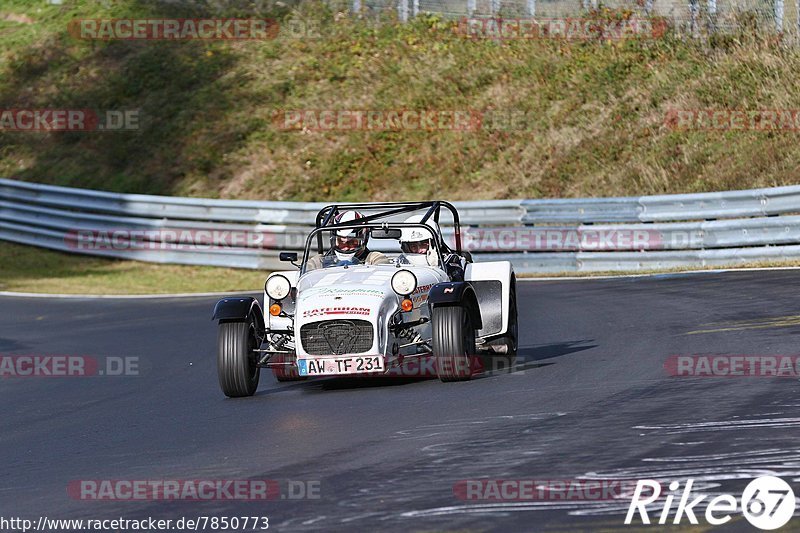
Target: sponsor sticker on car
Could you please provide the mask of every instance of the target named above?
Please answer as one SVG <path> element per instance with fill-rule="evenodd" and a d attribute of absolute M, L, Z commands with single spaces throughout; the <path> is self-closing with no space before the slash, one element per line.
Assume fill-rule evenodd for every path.
<path fill-rule="evenodd" d="M 371 311 L 370 308 L 364 307 L 340 306 L 336 306 L 332 307 L 316 308 L 303 311 L 303 318 L 333 315 L 369 315 Z"/>
<path fill-rule="evenodd" d="M 303 298 L 320 297 L 328 297 L 332 296 L 337 297 L 369 297 L 382 298 L 384 294 L 383 290 L 375 289 L 370 289 L 361 287 L 357 288 L 342 288 L 320 287 L 316 287 L 314 288 L 306 289 L 303 294 Z"/>
<path fill-rule="evenodd" d="M 382 356 L 339 356 L 335 357 L 331 357 L 308 359 L 297 359 L 298 373 L 301 376 L 326 375 L 356 374 L 370 372 L 381 372 L 385 370 L 384 360 Z"/>

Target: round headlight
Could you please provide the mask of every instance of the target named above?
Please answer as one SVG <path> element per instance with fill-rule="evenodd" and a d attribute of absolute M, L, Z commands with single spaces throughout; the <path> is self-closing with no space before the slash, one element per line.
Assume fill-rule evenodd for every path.
<path fill-rule="evenodd" d="M 398 294 L 402 296 L 406 296 L 412 293 L 417 288 L 417 280 L 414 274 L 408 270 L 400 270 L 395 273 L 391 279 L 391 285 L 393 290 Z"/>
<path fill-rule="evenodd" d="M 266 282 L 265 287 L 265 291 L 270 298 L 278 301 L 283 299 L 290 293 L 291 285 L 289 281 L 285 276 L 279 275 L 272 275 Z"/>

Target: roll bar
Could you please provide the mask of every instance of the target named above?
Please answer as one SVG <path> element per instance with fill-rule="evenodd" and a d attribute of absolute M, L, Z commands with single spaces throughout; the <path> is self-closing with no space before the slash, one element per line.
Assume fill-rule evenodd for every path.
<path fill-rule="evenodd" d="M 405 213 L 409 213 L 427 209 L 421 221 L 423 224 L 432 218 L 434 222 L 439 223 L 441 209 L 446 208 L 452 215 L 454 224 L 455 244 L 455 250 L 450 250 L 439 234 L 438 239 L 445 248 L 461 255 L 461 242 L 460 221 L 457 210 L 451 203 L 439 200 L 435 201 L 415 202 L 391 202 L 331 204 L 323 207 L 316 216 L 315 225 L 317 229 L 324 227 L 328 229 L 348 229 L 373 223 L 389 217 Z M 379 210 L 380 212 L 367 214 L 355 222 L 343 224 L 331 224 L 338 214 L 348 210 L 365 211 L 374 211 Z M 322 232 L 317 232 L 319 254 L 323 251 Z M 400 227 L 403 223 L 392 223 L 393 226 Z"/>

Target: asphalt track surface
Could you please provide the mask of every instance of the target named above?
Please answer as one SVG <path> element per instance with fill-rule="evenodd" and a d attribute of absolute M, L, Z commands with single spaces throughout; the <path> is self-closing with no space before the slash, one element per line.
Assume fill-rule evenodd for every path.
<path fill-rule="evenodd" d="M 739 496 L 748 479 L 770 472 L 780 476 L 800 495 L 800 382 L 791 378 L 670 378 L 663 366 L 670 355 L 712 354 L 793 355 L 800 352 L 800 270 L 519 283 L 521 346 L 518 371 L 444 385 L 436 380 L 324 380 L 280 385 L 264 370 L 259 390 L 252 399 L 226 400 L 218 389 L 215 365 L 216 325 L 209 319 L 216 297 L 128 300 L 0 299 L 0 355 L 55 354 L 140 357 L 140 377 L 42 378 L 0 378 L 0 515 L 28 518 L 172 518 L 203 516 L 269 516 L 271 531 L 571 531 L 577 529 L 622 529 L 629 500 L 597 502 L 570 501 L 506 502 L 463 501 L 454 496 L 453 484 L 470 479 L 575 479 L 587 476 L 608 479 L 693 479 L 703 488 L 694 494 L 729 492 Z M 320 499 L 261 501 L 80 501 L 67 495 L 68 482 L 85 479 L 245 479 L 302 480 L 319 482 Z M 716 530 L 753 530 L 741 515 Z M 788 527 L 800 525 L 797 514 Z"/>

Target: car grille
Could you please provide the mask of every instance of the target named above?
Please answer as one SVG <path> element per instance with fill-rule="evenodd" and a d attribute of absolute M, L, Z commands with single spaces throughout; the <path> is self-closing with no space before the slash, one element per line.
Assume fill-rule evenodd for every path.
<path fill-rule="evenodd" d="M 300 331 L 301 343 L 305 352 L 312 355 L 334 355 L 364 353 L 371 349 L 373 342 L 373 326 L 369 321 L 361 320 L 328 320 L 302 325 Z"/>

